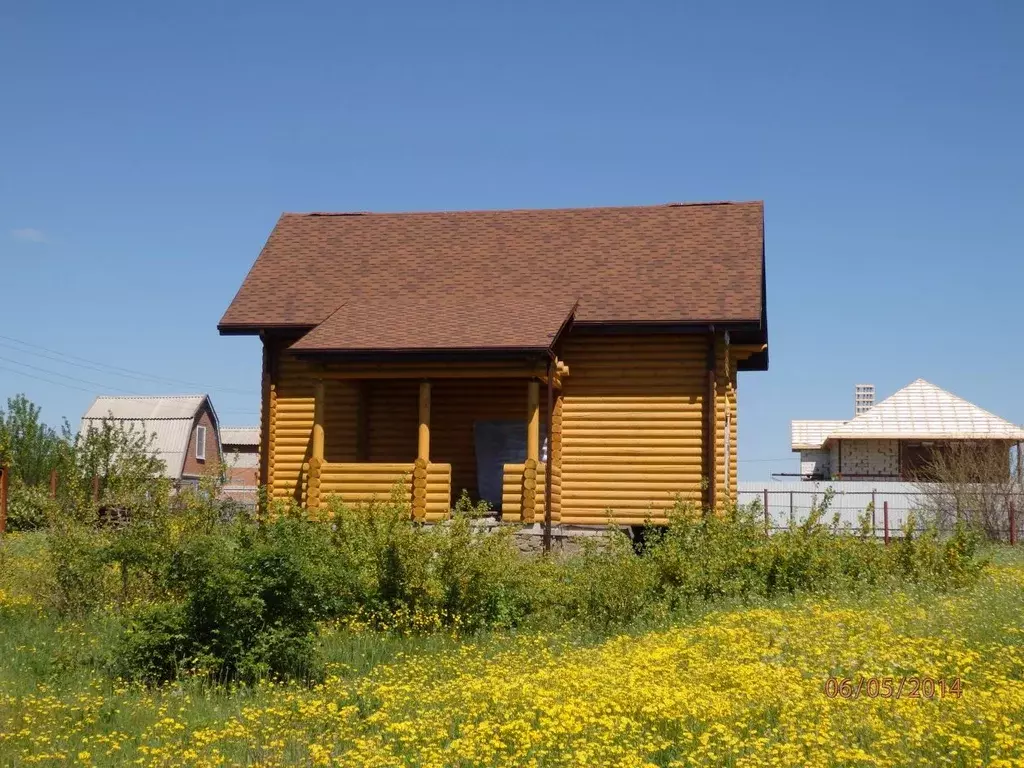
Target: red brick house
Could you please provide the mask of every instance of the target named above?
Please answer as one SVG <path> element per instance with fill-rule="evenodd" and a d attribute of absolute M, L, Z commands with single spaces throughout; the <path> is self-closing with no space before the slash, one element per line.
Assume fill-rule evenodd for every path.
<path fill-rule="evenodd" d="M 97 427 L 105 420 L 112 420 L 127 426 L 132 426 L 153 437 L 153 447 L 157 456 L 165 465 L 165 476 L 176 481 L 195 483 L 203 476 L 217 473 L 221 468 L 220 434 L 219 421 L 209 396 L 202 394 L 173 396 L 98 396 L 83 416 L 81 426 L 83 432 Z"/>

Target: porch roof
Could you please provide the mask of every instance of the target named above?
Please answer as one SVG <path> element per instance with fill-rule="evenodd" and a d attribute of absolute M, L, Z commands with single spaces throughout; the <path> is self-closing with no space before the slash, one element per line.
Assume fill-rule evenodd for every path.
<path fill-rule="evenodd" d="M 576 308 L 576 300 L 563 296 L 511 293 L 492 295 L 488 292 L 463 296 L 443 312 L 436 312 L 437 298 L 428 295 L 407 293 L 394 296 L 372 291 L 348 300 L 326 320 L 290 347 L 297 352 L 342 352 L 365 353 L 381 352 L 496 351 L 542 351 L 550 349 L 571 320 Z M 395 322 L 395 317 L 404 319 L 401 324 Z"/>

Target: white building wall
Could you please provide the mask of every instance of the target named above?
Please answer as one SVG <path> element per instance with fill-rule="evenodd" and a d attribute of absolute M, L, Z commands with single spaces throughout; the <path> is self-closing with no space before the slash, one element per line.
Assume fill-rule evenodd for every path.
<path fill-rule="evenodd" d="M 829 450 L 804 450 L 800 452 L 800 472 L 802 476 L 817 476 L 825 478 L 831 478 L 831 454 Z"/>
<path fill-rule="evenodd" d="M 832 452 L 832 473 L 845 478 L 852 476 L 863 476 L 898 479 L 899 475 L 899 442 L 895 440 L 842 440 L 835 443 Z M 841 461 L 839 455 L 841 449 Z"/>

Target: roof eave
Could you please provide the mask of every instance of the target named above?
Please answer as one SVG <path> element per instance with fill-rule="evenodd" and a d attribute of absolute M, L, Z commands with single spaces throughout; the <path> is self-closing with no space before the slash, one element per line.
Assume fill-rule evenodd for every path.
<path fill-rule="evenodd" d="M 990 433 L 952 433 L 948 434 L 884 432 L 882 433 L 870 433 L 854 435 L 832 435 L 825 442 L 823 446 L 839 440 L 904 440 L 945 441 L 949 442 L 960 441 L 970 441 L 989 440 L 1003 442 L 1011 442 L 1024 441 L 1024 431 L 1019 436 L 1005 435 L 994 435 Z"/>
<path fill-rule="evenodd" d="M 217 327 L 219 334 L 225 336 L 258 335 L 268 332 L 283 332 L 308 331 L 314 328 L 317 324 L 301 323 L 290 324 L 282 323 L 271 324 L 265 323 L 230 323 L 220 322 Z"/>
<path fill-rule="evenodd" d="M 482 347 L 472 348 L 437 348 L 419 349 L 415 348 L 347 349 L 292 349 L 297 358 L 313 361 L 326 361 L 342 359 L 347 362 L 444 362 L 533 360 L 546 357 L 550 348 L 550 346 L 507 348 L 503 347 L 493 348 Z"/>

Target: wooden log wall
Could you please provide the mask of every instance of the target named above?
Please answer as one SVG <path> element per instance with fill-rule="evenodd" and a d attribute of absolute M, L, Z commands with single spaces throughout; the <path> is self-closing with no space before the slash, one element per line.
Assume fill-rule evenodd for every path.
<path fill-rule="evenodd" d="M 700 504 L 703 471 L 702 438 L 702 413 L 707 390 L 707 337 L 702 335 L 597 336 L 583 335 L 569 336 L 561 355 L 571 371 L 564 384 L 561 424 L 561 522 L 575 524 L 607 524 L 610 508 L 617 523 L 641 524 L 650 516 L 655 522 L 663 521 L 677 494 L 693 504 Z M 729 410 L 735 409 L 734 386 L 719 378 L 716 395 L 716 477 L 719 499 L 723 499 L 725 475 L 724 444 L 725 395 L 732 394 Z M 731 426 L 730 475 L 735 486 L 735 416 Z"/>
<path fill-rule="evenodd" d="M 267 447 L 268 457 L 267 482 L 272 498 L 301 500 L 305 483 L 304 470 L 311 455 L 314 410 L 315 374 L 311 366 L 286 352 L 276 355 L 273 376 L 268 388 Z M 329 380 L 325 382 L 325 462 L 356 461 L 359 390 L 357 381 Z M 415 445 L 415 427 L 411 439 Z"/>
<path fill-rule="evenodd" d="M 412 465 L 417 455 L 419 381 L 415 379 L 349 380 L 330 377 L 329 371 L 325 380 L 325 463 L 343 463 L 363 460 L 375 463 L 399 463 Z M 432 382 L 430 455 L 427 516 L 436 515 L 442 492 L 436 487 L 438 467 L 449 466 L 448 493 L 454 501 L 464 487 L 475 497 L 477 490 L 474 420 L 525 420 L 528 380 L 505 377 L 437 379 Z M 263 431 L 266 436 L 265 448 L 267 485 L 272 498 L 303 501 L 312 443 L 315 380 L 322 372 L 283 349 L 285 342 L 265 344 L 269 374 L 265 381 Z"/>
<path fill-rule="evenodd" d="M 676 494 L 697 504 L 701 496 L 701 416 L 706 389 L 707 343 L 706 336 L 594 336 L 570 335 L 560 356 L 571 370 L 556 401 L 552 432 L 552 517 L 555 522 L 604 525 L 609 507 L 620 524 L 643 523 L 649 514 L 662 521 Z M 365 424 L 365 458 L 376 464 L 401 464 L 411 469 L 417 450 L 419 381 L 388 378 L 366 382 L 328 378 L 325 383 L 325 465 L 354 462 L 360 457 L 359 424 Z M 524 421 L 526 417 L 527 378 L 435 379 L 432 389 L 431 462 L 428 466 L 427 518 L 437 514 L 447 485 L 449 504 L 463 488 L 477 490 L 473 422 L 478 419 Z M 305 483 L 303 467 L 309 463 L 313 422 L 314 381 L 319 371 L 284 351 L 271 357 L 272 374 L 265 386 L 266 474 L 272 497 L 301 500 Z M 730 495 L 735 499 L 737 475 L 736 360 L 727 360 L 723 339 L 716 346 L 719 374 L 716 392 L 716 480 L 720 504 L 726 502 L 726 470 Z M 502 497 L 504 519 L 518 519 L 521 507 L 521 486 L 510 499 L 507 472 Z M 535 520 L 543 520 L 544 462 L 538 464 Z M 730 416 L 729 462 L 725 460 L 726 408 Z M 320 485 L 321 498 L 329 492 L 325 474 Z M 438 472 L 449 472 L 448 484 L 435 479 Z M 360 390 L 365 391 L 361 421 Z"/>
<path fill-rule="evenodd" d="M 346 504 L 360 504 L 390 500 L 397 487 L 401 489 L 401 500 L 406 503 L 412 503 L 412 481 L 415 463 L 340 463 L 324 462 L 320 474 L 320 490 L 321 506 L 325 505 L 330 496 L 338 497 Z M 421 518 L 431 523 L 445 519 L 450 515 L 450 490 L 451 464 L 430 462 L 426 467 L 425 496 L 425 513 Z"/>
<path fill-rule="evenodd" d="M 543 519 L 545 484 L 545 463 L 538 463 L 534 484 L 535 498 L 533 513 L 528 512 L 526 516 L 523 515 L 523 501 L 524 479 L 526 475 L 526 463 L 505 464 L 503 471 L 502 500 L 502 508 L 501 519 L 506 522 L 543 523 Z M 552 511 L 552 521 L 557 523 L 559 519 L 555 513 L 555 508 L 553 504 Z M 552 493 L 554 499 L 554 487 Z"/>

